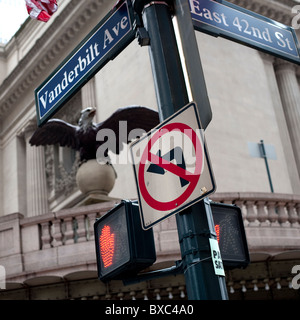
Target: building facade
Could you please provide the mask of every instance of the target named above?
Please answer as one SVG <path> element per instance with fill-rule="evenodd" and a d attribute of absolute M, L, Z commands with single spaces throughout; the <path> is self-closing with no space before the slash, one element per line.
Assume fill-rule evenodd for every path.
<path fill-rule="evenodd" d="M 107 0 L 59 0 L 59 9 L 47 24 L 28 19 L 8 43 L 0 47 L 0 265 L 5 267 L 6 290 L 0 290 L 0 299 L 133 299 L 186 298 L 184 276 L 172 276 L 128 286 L 116 281 L 105 284 L 98 280 L 92 227 L 96 217 L 101 216 L 122 199 L 137 199 L 137 194 L 132 166 L 128 159 L 128 148 L 116 157 L 111 155 L 117 175 L 111 192 L 99 195 L 83 194 L 76 183 L 76 175 L 79 164 L 78 155 L 73 150 L 56 146 L 32 147 L 28 141 L 37 127 L 34 91 L 53 71 L 112 8 L 112 2 Z M 296 65 L 227 40 L 196 32 L 213 118 L 205 132 L 208 149 L 218 190 L 210 199 L 235 204 L 242 208 L 251 259 L 251 265 L 244 270 L 227 271 L 226 280 L 230 299 L 299 299 L 299 291 L 293 288 L 293 266 L 300 264 L 300 67 Z M 124 51 L 95 75 L 55 116 L 73 124 L 77 123 L 82 109 L 93 105 L 97 110 L 95 122 L 103 121 L 121 106 L 140 105 L 158 109 L 147 47 L 140 47 L 137 41 L 133 41 Z M 171 266 L 180 256 L 176 223 L 173 217 L 154 227 L 157 261 L 153 269 Z M 300 24 L 294 9 L 299 5 L 294 0 L 261 1 L 231 0 L 236 4 L 290 26 Z M 270 180 L 268 177 L 264 160 L 254 154 L 261 139 L 273 155 L 268 158 Z M 271 180 L 274 191 L 269 190 Z M 297 34 L 300 39 L 300 29 L 296 29 Z"/>

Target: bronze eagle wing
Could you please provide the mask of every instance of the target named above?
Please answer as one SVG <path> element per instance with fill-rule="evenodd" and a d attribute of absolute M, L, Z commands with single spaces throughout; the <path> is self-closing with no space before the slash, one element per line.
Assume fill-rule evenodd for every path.
<path fill-rule="evenodd" d="M 41 127 L 36 130 L 30 139 L 29 143 L 36 146 L 45 145 L 53 145 L 58 144 L 63 147 L 70 147 L 79 151 L 80 145 L 77 134 L 80 126 L 75 126 L 68 123 L 62 120 L 58 119 L 52 119 L 47 122 Z"/>

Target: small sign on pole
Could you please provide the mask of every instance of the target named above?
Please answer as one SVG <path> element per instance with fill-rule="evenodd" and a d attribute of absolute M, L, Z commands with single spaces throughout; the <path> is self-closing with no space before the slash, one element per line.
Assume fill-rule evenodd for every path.
<path fill-rule="evenodd" d="M 147 229 L 166 218 L 194 204 L 215 191 L 215 184 L 206 146 L 201 128 L 196 105 L 195 103 L 190 103 L 143 137 L 132 144 L 130 148 L 139 199 L 141 217 L 143 228 Z"/>
<path fill-rule="evenodd" d="M 221 253 L 219 248 L 218 241 L 215 239 L 210 238 L 209 241 L 211 250 L 211 254 L 214 268 L 215 274 L 221 276 L 225 276 L 225 270 L 224 272 L 223 262 L 221 257 Z"/>

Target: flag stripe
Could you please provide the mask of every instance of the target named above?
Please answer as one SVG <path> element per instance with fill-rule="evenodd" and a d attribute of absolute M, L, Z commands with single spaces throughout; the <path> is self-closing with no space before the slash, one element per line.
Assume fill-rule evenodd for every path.
<path fill-rule="evenodd" d="M 56 0 L 25 0 L 26 6 L 28 13 L 31 18 L 46 22 L 50 19 L 51 15 L 57 11 L 58 7 Z"/>

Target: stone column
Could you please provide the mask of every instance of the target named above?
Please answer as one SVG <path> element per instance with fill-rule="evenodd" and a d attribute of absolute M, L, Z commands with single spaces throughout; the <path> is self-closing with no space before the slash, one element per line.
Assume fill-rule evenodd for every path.
<path fill-rule="evenodd" d="M 283 105 L 278 86 L 278 82 L 275 74 L 274 65 L 276 58 L 270 55 L 261 52 L 260 54 L 264 63 L 264 67 L 266 76 L 268 82 L 270 94 L 274 108 L 275 113 L 281 141 L 288 172 L 293 193 L 296 194 L 300 194 L 300 183 L 297 166 L 295 159 L 293 148 L 291 141 L 288 125 L 287 123 Z"/>
<path fill-rule="evenodd" d="M 95 84 L 95 79 L 94 77 L 88 81 L 82 88 L 81 91 L 82 109 L 84 109 L 88 107 L 95 107 L 96 109 L 96 103 Z"/>
<path fill-rule="evenodd" d="M 29 141 L 36 128 L 36 125 L 34 121 L 31 121 L 26 127 L 24 131 L 24 135 L 26 143 L 26 172 L 27 202 L 27 216 L 30 217 L 44 214 L 49 211 L 48 202 L 48 197 L 46 177 L 45 168 L 45 160 L 44 147 L 41 146 L 39 147 L 29 145 Z"/>
<path fill-rule="evenodd" d="M 300 92 L 296 74 L 296 67 L 294 64 L 281 60 L 277 60 L 275 64 L 275 71 L 276 75 L 280 94 L 283 106 L 288 129 L 292 145 L 299 176 L 300 176 L 300 150 L 299 146 L 300 136 Z"/>

